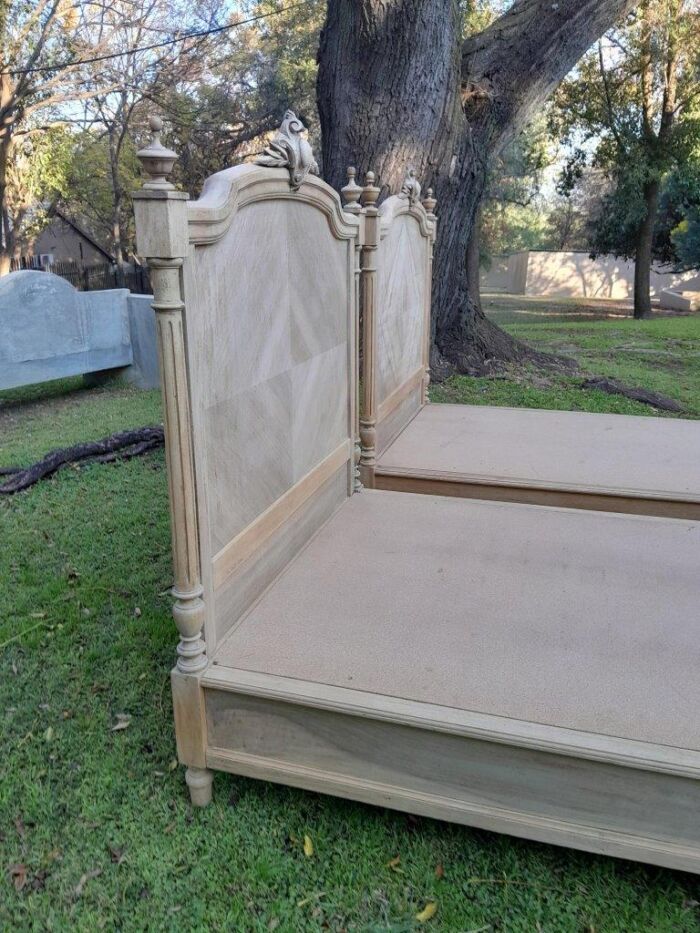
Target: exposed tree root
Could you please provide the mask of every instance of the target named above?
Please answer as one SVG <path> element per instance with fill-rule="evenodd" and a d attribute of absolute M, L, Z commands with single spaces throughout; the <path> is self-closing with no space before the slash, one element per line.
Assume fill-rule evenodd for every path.
<path fill-rule="evenodd" d="M 0 494 L 13 494 L 29 488 L 40 480 L 53 474 L 64 466 L 74 463 L 96 462 L 103 463 L 129 459 L 164 446 L 164 432 L 162 426 L 151 426 L 117 433 L 97 441 L 80 444 L 52 451 L 41 460 L 26 468 L 16 467 L 2 468 L 0 474 L 13 477 L 0 485 Z"/>
<path fill-rule="evenodd" d="M 679 412 L 683 410 L 681 405 L 673 399 L 642 388 L 626 386 L 616 380 L 598 377 L 584 379 L 581 385 L 582 389 L 596 389 L 614 395 L 620 395 L 632 400 L 647 404 L 661 410 L 672 412 Z"/>

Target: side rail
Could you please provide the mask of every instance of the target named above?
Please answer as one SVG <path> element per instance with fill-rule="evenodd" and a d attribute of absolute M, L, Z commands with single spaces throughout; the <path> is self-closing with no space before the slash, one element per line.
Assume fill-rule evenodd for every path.
<path fill-rule="evenodd" d="M 377 458 L 428 400 L 430 327 L 433 247 L 436 233 L 435 200 L 430 189 L 421 201 L 421 189 L 413 170 L 409 168 L 400 192 L 377 205 L 380 190 L 371 171 L 367 175 L 364 187 L 357 184 L 355 168 L 349 168 L 348 183 L 342 190 L 346 210 L 362 215 L 362 233 L 360 285 L 362 376 L 360 427 L 361 450 L 360 467 L 362 483 L 373 488 Z"/>

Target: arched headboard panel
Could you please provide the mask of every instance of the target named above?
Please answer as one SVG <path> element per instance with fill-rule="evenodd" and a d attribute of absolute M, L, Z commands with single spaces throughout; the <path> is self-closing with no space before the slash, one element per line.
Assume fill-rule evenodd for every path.
<path fill-rule="evenodd" d="M 361 199 L 363 226 L 361 307 L 363 322 L 362 408 L 360 433 L 362 440 L 362 477 L 365 484 L 372 487 L 376 459 L 426 402 L 429 379 L 429 350 L 433 244 L 435 237 L 436 219 L 432 211 L 435 205 L 430 190 L 424 201 L 420 201 L 420 186 L 410 170 L 401 192 L 385 200 L 378 209 L 375 205 L 379 191 L 370 172 L 365 188 L 353 190 L 354 176 L 343 192 L 347 200 Z"/>
<path fill-rule="evenodd" d="M 356 258 L 360 221 L 343 211 L 337 194 L 320 179 L 280 162 L 280 168 L 246 164 L 217 173 L 206 182 L 199 200 L 188 203 L 171 222 L 182 225 L 181 310 L 163 309 L 161 323 L 179 312 L 183 328 L 182 349 L 162 341 L 162 354 L 181 358 L 188 381 L 190 440 L 183 439 L 177 417 L 184 387 L 164 382 L 166 409 L 171 409 L 170 459 L 191 456 L 195 502 L 193 516 L 178 520 L 175 506 L 173 536 L 197 542 L 207 649 L 231 627 L 333 510 L 353 491 L 356 426 Z M 147 198 L 135 200 L 140 251 L 149 246 L 149 221 L 142 206 L 149 203 Z M 182 495 L 175 478 L 171 483 L 171 501 Z M 150 248 L 152 269 L 162 260 Z"/>

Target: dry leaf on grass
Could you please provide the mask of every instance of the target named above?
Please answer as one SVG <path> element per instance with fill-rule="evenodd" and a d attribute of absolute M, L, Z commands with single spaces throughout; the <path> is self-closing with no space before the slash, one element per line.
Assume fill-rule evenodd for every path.
<path fill-rule="evenodd" d="M 425 906 L 423 910 L 418 913 L 415 918 L 420 924 L 428 921 L 436 915 L 438 907 L 437 902 L 428 902 Z"/>
<path fill-rule="evenodd" d="M 132 718 L 130 715 L 124 714 L 117 714 L 117 722 L 112 728 L 111 726 L 111 731 L 122 731 L 126 729 L 130 726 Z"/>
<path fill-rule="evenodd" d="M 313 843 L 309 835 L 305 835 L 304 837 L 303 848 L 304 854 L 308 859 L 314 855 L 314 848 Z"/>
<path fill-rule="evenodd" d="M 297 902 L 297 907 L 302 908 L 306 906 L 325 897 L 325 891 L 320 891 L 312 894 L 307 897 L 302 899 Z"/>
<path fill-rule="evenodd" d="M 74 890 L 74 894 L 76 898 L 80 898 L 82 895 L 87 882 L 101 875 L 102 870 L 98 868 L 85 873 L 82 875 L 78 884 Z"/>
<path fill-rule="evenodd" d="M 444 876 L 444 868 L 442 863 L 437 863 L 435 870 L 435 877 L 438 879 L 442 879 Z"/>
<path fill-rule="evenodd" d="M 18 892 L 23 889 L 27 881 L 27 870 L 25 865 L 20 863 L 10 865 L 9 870 L 10 876 L 15 889 Z"/>
<path fill-rule="evenodd" d="M 111 845 L 107 846 L 110 856 L 112 862 L 118 865 L 122 864 L 125 858 L 125 848 Z"/>

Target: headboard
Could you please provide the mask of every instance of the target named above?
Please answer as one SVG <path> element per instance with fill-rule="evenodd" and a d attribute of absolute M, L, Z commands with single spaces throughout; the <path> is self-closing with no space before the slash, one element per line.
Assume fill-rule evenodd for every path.
<path fill-rule="evenodd" d="M 359 219 L 343 211 L 337 193 L 312 173 L 317 169 L 300 122 L 289 111 L 277 136 L 258 163 L 238 166 L 209 177 L 198 201 L 187 202 L 154 172 L 175 156 L 156 139 L 139 157 L 152 178 L 134 197 L 139 251 L 148 257 L 153 277 L 161 346 L 176 583 L 174 616 L 181 633 L 178 667 L 184 671 L 202 669 L 217 640 L 223 637 L 325 520 L 353 490 L 355 481 L 356 395 L 356 337 Z"/>
<path fill-rule="evenodd" d="M 363 189 L 355 183 L 355 169 L 349 169 L 349 183 L 342 191 L 348 211 L 356 210 L 359 202 L 364 225 L 361 264 L 362 364 L 362 408 L 360 418 L 360 434 L 362 442 L 361 472 L 364 485 L 373 486 L 376 459 L 428 400 L 432 254 L 436 229 L 435 202 L 430 189 L 421 203 L 421 188 L 410 168 L 400 193 L 386 199 L 378 209 L 376 203 L 380 189 L 374 185 L 374 175 L 369 173 Z"/>

